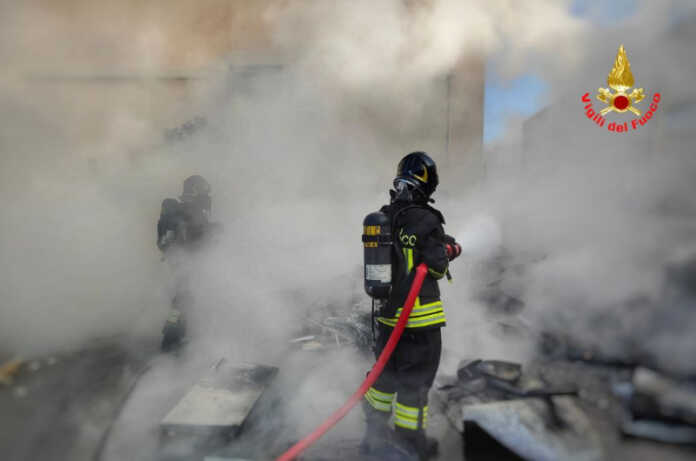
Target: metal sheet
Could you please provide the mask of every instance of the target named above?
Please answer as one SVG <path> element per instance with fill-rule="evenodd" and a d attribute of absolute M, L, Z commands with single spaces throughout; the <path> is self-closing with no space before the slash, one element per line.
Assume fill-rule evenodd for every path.
<path fill-rule="evenodd" d="M 553 401 L 558 415 L 563 423 L 563 427 L 554 427 L 550 423 L 551 417 L 547 403 L 539 399 L 525 399 L 504 401 L 470 405 L 462 405 L 461 410 L 461 418 L 459 422 L 453 421 L 463 433 L 467 423 L 475 423 L 498 442 L 524 459 L 543 461 L 565 460 L 574 461 L 593 461 L 603 459 L 598 437 L 593 431 L 589 421 L 570 397 L 554 397 Z"/>
<path fill-rule="evenodd" d="M 161 423 L 162 429 L 220 429 L 237 428 L 241 426 L 277 371 L 278 368 L 252 364 L 227 365 L 221 362 L 213 368 L 209 374 L 196 384 L 190 390 L 164 418 Z"/>

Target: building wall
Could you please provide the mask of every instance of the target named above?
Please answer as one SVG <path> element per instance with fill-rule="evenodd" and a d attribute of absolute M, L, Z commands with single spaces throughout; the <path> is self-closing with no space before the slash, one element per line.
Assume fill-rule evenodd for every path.
<path fill-rule="evenodd" d="M 0 23 L 8 37 L 12 37 L 12 46 L 0 47 L 0 54 L 21 79 L 42 114 L 68 122 L 68 138 L 79 139 L 87 148 L 110 136 L 119 136 L 122 130 L 150 130 L 156 133 L 177 126 L 198 114 L 201 90 L 219 69 L 240 68 L 253 64 L 284 65 L 281 53 L 274 49 L 270 31 L 264 15 L 277 0 L 120 0 L 116 2 L 96 2 L 88 0 L 26 0 Z M 482 170 L 481 149 L 483 113 L 484 64 L 480 56 L 463 59 L 430 93 L 416 96 L 424 97 L 421 121 L 411 126 L 379 126 L 386 135 L 403 139 L 395 148 L 406 150 L 417 148 L 428 149 L 444 160 L 445 174 L 468 181 L 478 176 Z"/>

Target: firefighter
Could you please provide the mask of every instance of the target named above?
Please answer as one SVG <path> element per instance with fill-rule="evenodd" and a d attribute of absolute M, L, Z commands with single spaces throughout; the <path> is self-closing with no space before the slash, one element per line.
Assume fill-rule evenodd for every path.
<path fill-rule="evenodd" d="M 169 351 L 179 346 L 186 335 L 186 323 L 184 314 L 192 304 L 192 298 L 188 286 L 185 268 L 187 256 L 186 252 L 200 247 L 205 237 L 215 225 L 209 222 L 211 208 L 210 185 L 204 178 L 198 175 L 187 177 L 183 184 L 183 191 L 179 201 L 171 198 L 165 199 L 162 203 L 160 217 L 157 226 L 157 246 L 163 254 L 163 258 L 169 262 L 175 274 L 175 294 L 172 300 L 172 308 L 163 328 L 163 336 L 161 345 L 162 351 Z"/>
<path fill-rule="evenodd" d="M 381 376 L 367 392 L 363 403 L 368 429 L 361 445 L 362 452 L 375 455 L 386 446 L 400 447 L 423 461 L 437 452 L 437 442 L 425 436 L 428 418 L 428 392 L 434 380 L 439 365 L 441 350 L 441 330 L 446 321 L 437 281 L 448 275 L 448 262 L 461 254 L 461 247 L 443 231 L 444 220 L 442 214 L 430 205 L 432 195 L 439 183 L 435 162 L 425 152 L 412 152 L 399 162 L 389 205 L 384 206 L 381 211 L 390 218 L 393 245 L 392 272 L 392 287 L 388 298 L 379 305 L 375 351 L 377 358 L 382 351 L 398 319 L 415 275 L 415 267 L 421 263 L 427 264 L 428 272 L 400 340 Z M 395 433 L 391 433 L 388 422 L 393 412 Z"/>

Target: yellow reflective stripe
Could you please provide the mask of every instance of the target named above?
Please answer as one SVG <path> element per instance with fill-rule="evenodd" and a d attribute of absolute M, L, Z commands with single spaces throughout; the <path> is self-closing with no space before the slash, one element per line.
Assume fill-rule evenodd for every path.
<path fill-rule="evenodd" d="M 402 251 L 405 259 L 407 263 L 406 268 L 405 267 L 407 276 L 411 271 L 413 267 L 413 249 L 407 248 L 402 248 Z"/>
<path fill-rule="evenodd" d="M 377 410 L 385 412 L 391 412 L 394 393 L 385 393 L 378 390 L 372 387 L 370 387 L 364 396 L 370 405 Z"/>
<path fill-rule="evenodd" d="M 430 317 L 421 320 L 409 321 L 406 327 L 423 327 L 433 325 L 440 323 L 445 323 L 446 320 L 443 312 L 442 314 L 438 314 L 432 318 Z"/>
<path fill-rule="evenodd" d="M 416 422 L 406 420 L 402 420 L 398 418 L 395 417 L 394 422 L 395 426 L 396 426 L 407 429 L 414 430 L 418 430 L 418 423 Z"/>
<path fill-rule="evenodd" d="M 438 306 L 442 306 L 442 301 L 440 300 L 432 302 L 425 304 L 420 304 L 420 300 L 421 299 L 417 298 L 418 303 L 413 305 L 415 306 L 413 307 L 425 308 L 429 308 Z M 398 309 L 399 311 L 403 309 L 403 307 L 399 307 Z"/>
<path fill-rule="evenodd" d="M 443 313 L 431 319 L 430 318 L 421 320 L 413 321 L 409 320 L 407 323 L 406 328 L 416 328 L 430 326 L 439 324 L 446 323 L 446 319 Z M 378 322 L 390 327 L 395 327 L 397 320 L 378 317 Z"/>
<path fill-rule="evenodd" d="M 400 414 L 395 414 L 395 419 L 397 419 L 397 418 L 403 421 L 409 422 L 413 422 L 417 424 L 418 420 L 418 417 L 411 417 L 406 415 Z"/>
<path fill-rule="evenodd" d="M 408 415 L 412 415 L 417 417 L 422 408 L 417 407 L 410 407 L 398 402 L 395 403 L 397 413 L 402 413 Z M 424 413 L 427 413 L 428 409 L 428 405 L 423 408 Z"/>
<path fill-rule="evenodd" d="M 371 395 L 373 397 L 377 400 L 390 403 L 393 401 L 394 393 L 386 393 L 379 391 L 372 387 L 370 387 L 367 392 L 367 394 Z"/>
<path fill-rule="evenodd" d="M 441 307 L 437 309 L 431 310 L 421 314 L 409 316 L 410 321 L 416 321 L 427 317 L 431 317 L 435 315 L 441 314 L 445 314 Z"/>
<path fill-rule="evenodd" d="M 368 392 L 369 392 L 377 397 L 384 399 L 390 400 L 390 401 L 394 398 L 394 393 L 388 393 L 382 392 L 378 390 L 373 387 L 369 387 Z"/>
<path fill-rule="evenodd" d="M 394 423 L 398 426 L 409 429 L 418 430 L 418 419 L 422 411 L 422 427 L 425 428 L 427 424 L 428 414 L 428 406 L 426 406 L 421 409 L 417 407 L 412 407 L 396 402 L 395 406 Z"/>
<path fill-rule="evenodd" d="M 410 317 L 417 316 L 429 313 L 429 311 L 434 311 L 442 309 L 442 301 L 437 301 L 435 302 L 423 305 L 414 306 L 410 314 Z M 403 310 L 403 307 L 398 307 L 395 317 L 399 316 Z"/>
<path fill-rule="evenodd" d="M 428 314 L 424 314 L 412 317 L 409 317 L 409 323 L 416 323 L 422 320 L 440 317 L 440 318 L 444 318 L 444 311 L 441 309 L 440 309 Z"/>
<path fill-rule="evenodd" d="M 391 412 L 392 408 L 392 404 L 377 400 L 371 395 L 365 394 L 365 398 L 370 405 L 375 409 L 379 411 L 387 412 Z"/>
<path fill-rule="evenodd" d="M 409 316 L 406 327 L 418 327 L 434 325 L 434 324 L 446 322 L 444 311 L 440 308 L 428 313 L 415 316 Z M 377 321 L 391 327 L 395 326 L 398 321 L 398 317 L 390 318 L 378 317 Z"/>
<path fill-rule="evenodd" d="M 378 317 L 377 320 L 379 322 L 385 325 L 393 327 L 396 325 L 396 321 L 395 321 L 392 319 L 390 319 L 382 317 Z"/>
<path fill-rule="evenodd" d="M 407 429 L 414 430 L 418 430 L 418 424 L 419 423 L 405 420 L 398 419 L 400 418 L 395 418 L 394 421 L 395 426 L 396 426 Z"/>
<path fill-rule="evenodd" d="M 430 268 L 428 268 L 428 272 L 434 277 L 437 279 L 440 279 L 444 277 L 446 272 L 446 271 L 441 273 L 434 270 Z"/>
<path fill-rule="evenodd" d="M 418 421 L 418 416 L 412 416 L 401 414 L 397 412 L 394 417 L 402 420 L 408 422 L 412 422 L 417 423 Z M 423 427 L 425 427 L 428 419 L 426 415 L 424 415 L 423 420 Z"/>
<path fill-rule="evenodd" d="M 367 399 L 368 403 L 376 410 L 384 412 L 388 412 L 391 413 L 393 407 L 389 404 L 384 403 Z"/>
<path fill-rule="evenodd" d="M 442 307 L 442 303 L 440 300 L 421 305 L 419 303 L 419 297 L 416 300 L 417 303 L 412 310 L 406 326 L 408 328 L 428 326 L 447 322 Z M 403 310 L 403 307 L 398 307 L 395 317 L 377 317 L 378 322 L 391 327 L 395 326 Z"/>
<path fill-rule="evenodd" d="M 418 430 L 418 421 L 402 417 L 398 415 L 394 415 L 394 424 L 400 427 L 413 430 Z M 427 419 L 424 419 L 421 427 L 424 429 L 427 427 Z"/>

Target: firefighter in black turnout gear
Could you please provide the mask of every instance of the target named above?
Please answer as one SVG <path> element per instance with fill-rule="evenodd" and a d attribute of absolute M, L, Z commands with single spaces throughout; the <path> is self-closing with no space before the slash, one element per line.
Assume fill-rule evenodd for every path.
<path fill-rule="evenodd" d="M 160 217 L 157 226 L 157 245 L 163 254 L 163 258 L 169 262 L 175 274 L 175 292 L 172 302 L 172 308 L 162 331 L 163 335 L 161 347 L 163 351 L 169 351 L 179 346 L 186 335 L 186 323 L 184 314 L 192 304 L 192 297 L 188 288 L 185 266 L 188 259 L 186 253 L 199 247 L 213 225 L 209 220 L 211 208 L 210 185 L 204 178 L 198 175 L 187 177 L 183 184 L 183 190 L 180 200 L 168 198 L 162 202 Z"/>
<path fill-rule="evenodd" d="M 187 178 L 183 184 L 183 190 L 180 201 L 170 198 L 165 199 L 162 203 L 160 218 L 157 227 L 157 244 L 159 249 L 164 252 L 172 245 L 190 248 L 201 242 L 202 238 L 209 227 L 209 218 L 211 210 L 210 185 L 202 176 L 195 175 Z"/>
<path fill-rule="evenodd" d="M 388 298 L 378 301 L 379 313 L 376 319 L 378 333 L 374 352 L 379 356 L 399 318 L 404 303 L 415 276 L 415 267 L 422 263 L 426 264 L 428 272 L 400 340 L 381 376 L 365 395 L 363 405 L 367 420 L 367 431 L 361 447 L 363 451 L 374 456 L 391 457 L 380 451 L 388 447 L 400 447 L 423 461 L 437 452 L 437 443 L 425 436 L 428 418 L 428 392 L 434 380 L 439 365 L 441 350 L 441 327 L 445 326 L 446 319 L 437 281 L 449 275 L 448 264 L 462 251 L 453 238 L 445 234 L 443 228 L 444 220 L 442 214 L 430 205 L 432 194 L 439 183 L 435 162 L 424 152 L 413 152 L 404 157 L 398 166 L 390 203 L 380 210 L 391 220 L 392 246 L 392 286 Z M 395 434 L 391 434 L 388 422 L 393 412 Z"/>

